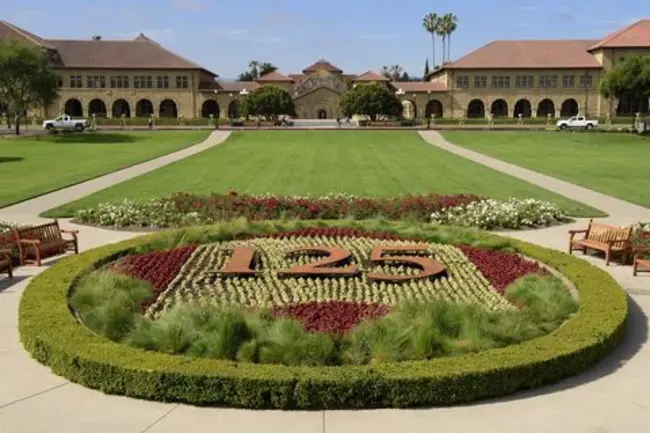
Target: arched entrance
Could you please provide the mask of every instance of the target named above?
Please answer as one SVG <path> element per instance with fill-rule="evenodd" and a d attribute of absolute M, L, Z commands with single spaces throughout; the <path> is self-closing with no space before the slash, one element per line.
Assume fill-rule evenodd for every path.
<path fill-rule="evenodd" d="M 555 106 L 553 101 L 549 99 L 543 99 L 538 105 L 537 117 L 547 117 L 550 113 L 551 117 L 555 117 Z"/>
<path fill-rule="evenodd" d="M 578 102 L 574 99 L 566 99 L 562 104 L 561 109 L 561 113 L 560 113 L 562 117 L 566 117 L 575 116 L 579 114 L 579 106 Z"/>
<path fill-rule="evenodd" d="M 107 109 L 105 104 L 102 100 L 98 99 L 93 99 L 89 104 L 88 112 L 90 116 L 95 115 L 99 117 L 106 117 L 107 113 Z"/>
<path fill-rule="evenodd" d="M 83 108 L 81 102 L 78 100 L 73 98 L 68 100 L 65 104 L 64 110 L 67 115 L 74 117 L 83 117 Z"/>
<path fill-rule="evenodd" d="M 206 100 L 202 105 L 202 117 L 205 118 L 209 118 L 211 114 L 212 116 L 213 114 L 214 118 L 219 118 L 219 107 L 216 101 L 214 100 Z"/>
<path fill-rule="evenodd" d="M 123 114 L 126 118 L 130 117 L 130 107 L 127 101 L 123 99 L 118 99 L 113 103 L 112 110 L 112 117 L 122 117 Z"/>
<path fill-rule="evenodd" d="M 159 117 L 175 118 L 178 117 L 178 113 L 176 104 L 173 100 L 167 99 L 160 102 L 159 113 Z"/>
<path fill-rule="evenodd" d="M 435 115 L 435 118 L 443 118 L 443 106 L 441 102 L 437 100 L 430 100 L 427 104 L 425 110 L 425 118 L 429 118 Z"/>
<path fill-rule="evenodd" d="M 475 99 L 470 102 L 467 109 L 467 118 L 485 118 L 485 105 L 481 100 Z"/>
<path fill-rule="evenodd" d="M 229 103 L 228 110 L 228 118 L 231 119 L 235 119 L 239 118 L 239 102 L 238 100 L 234 100 Z"/>
<path fill-rule="evenodd" d="M 320 119 L 326 119 L 328 118 L 328 114 L 326 109 L 322 108 L 317 111 L 317 118 Z"/>
<path fill-rule="evenodd" d="M 402 116 L 404 119 L 411 120 L 415 119 L 417 116 L 416 106 L 414 102 L 410 100 L 406 100 L 402 101 L 402 108 L 403 106 Z"/>
<path fill-rule="evenodd" d="M 636 97 L 627 97 L 620 100 L 617 106 L 616 115 L 619 116 L 634 116 L 638 113 L 647 114 L 649 111 L 649 102 L 647 98 L 640 99 Z"/>
<path fill-rule="evenodd" d="M 136 105 L 136 117 L 148 117 L 154 113 L 154 110 L 153 105 L 151 101 L 147 99 L 143 99 L 139 101 L 138 101 Z"/>
<path fill-rule="evenodd" d="M 514 113 L 515 118 L 519 118 L 520 113 L 523 118 L 530 118 L 532 115 L 532 106 L 530 102 L 526 99 L 520 99 L 515 105 L 514 109 Z"/>
<path fill-rule="evenodd" d="M 491 106 L 491 112 L 494 117 L 507 117 L 508 115 L 508 106 L 506 101 L 502 99 L 498 99 L 493 102 Z"/>

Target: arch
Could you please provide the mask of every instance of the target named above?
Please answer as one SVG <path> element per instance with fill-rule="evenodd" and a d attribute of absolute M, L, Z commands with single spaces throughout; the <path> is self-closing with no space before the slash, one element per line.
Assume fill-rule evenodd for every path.
<path fill-rule="evenodd" d="M 494 117 L 507 117 L 508 115 L 508 105 L 506 101 L 502 99 L 496 99 L 491 105 L 491 113 L 492 113 Z"/>
<path fill-rule="evenodd" d="M 106 117 L 107 113 L 107 109 L 105 103 L 100 99 L 93 99 L 89 104 L 88 111 L 89 115 L 93 115 L 94 114 L 97 116 L 102 117 Z"/>
<path fill-rule="evenodd" d="M 564 101 L 561 106 L 561 110 L 560 114 L 562 117 L 566 117 L 575 116 L 579 114 L 579 106 L 578 102 L 574 99 L 571 98 Z"/>
<path fill-rule="evenodd" d="M 118 99 L 113 103 L 112 110 L 112 117 L 122 117 L 123 114 L 126 118 L 131 117 L 130 106 L 126 100 L 122 99 Z"/>
<path fill-rule="evenodd" d="M 178 111 L 176 103 L 170 99 L 165 99 L 160 103 L 159 110 L 159 117 L 175 118 L 178 117 Z"/>
<path fill-rule="evenodd" d="M 482 100 L 474 99 L 468 104 L 467 113 L 467 118 L 485 118 L 485 106 Z"/>
<path fill-rule="evenodd" d="M 64 112 L 70 116 L 75 117 L 83 117 L 83 107 L 81 102 L 78 99 L 72 98 L 67 100 L 64 108 Z"/>
<path fill-rule="evenodd" d="M 205 100 L 202 105 L 202 118 L 209 118 L 211 114 L 216 118 L 220 118 L 220 111 L 218 103 L 214 100 Z"/>
<path fill-rule="evenodd" d="M 649 110 L 649 102 L 647 98 L 644 98 L 640 100 L 636 97 L 628 97 L 624 98 L 621 98 L 618 103 L 616 113 L 617 116 L 634 116 L 638 113 L 648 114 Z"/>
<path fill-rule="evenodd" d="M 555 106 L 554 102 L 550 99 L 547 98 L 540 101 L 538 105 L 537 116 L 540 117 L 547 117 L 550 113 L 551 117 L 555 117 Z"/>
<path fill-rule="evenodd" d="M 148 117 L 154 113 L 154 109 L 153 105 L 151 101 L 147 99 L 142 99 L 137 102 L 136 107 L 136 117 Z"/>
<path fill-rule="evenodd" d="M 518 118 L 521 113 L 523 118 L 530 118 L 532 115 L 532 106 L 529 100 L 525 99 L 520 99 L 522 100 L 517 101 L 515 105 L 513 114 L 515 118 Z"/>
<path fill-rule="evenodd" d="M 239 118 L 239 102 L 236 98 L 235 100 L 231 101 L 228 106 L 228 118 L 231 119 L 235 119 Z"/>
<path fill-rule="evenodd" d="M 326 109 L 322 108 L 317 111 L 317 118 L 320 119 L 326 119 L 328 118 L 328 114 Z"/>
<path fill-rule="evenodd" d="M 402 103 L 402 116 L 404 119 L 411 120 L 415 119 L 417 116 L 417 111 L 416 104 L 411 100 L 403 100 Z"/>
<path fill-rule="evenodd" d="M 442 103 L 438 100 L 429 100 L 425 109 L 425 117 L 428 118 L 435 114 L 435 118 L 443 118 L 443 107 Z"/>

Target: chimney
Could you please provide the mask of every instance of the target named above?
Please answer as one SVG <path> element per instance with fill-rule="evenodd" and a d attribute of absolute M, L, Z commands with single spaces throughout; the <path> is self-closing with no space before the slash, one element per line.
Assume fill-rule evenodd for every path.
<path fill-rule="evenodd" d="M 101 35 L 94 35 L 93 37 L 92 35 L 92 40 L 95 41 L 101 41 L 102 37 Z"/>

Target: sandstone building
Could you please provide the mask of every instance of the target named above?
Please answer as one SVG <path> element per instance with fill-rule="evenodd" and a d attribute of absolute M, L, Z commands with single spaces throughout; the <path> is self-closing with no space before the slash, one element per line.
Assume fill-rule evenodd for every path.
<path fill-rule="evenodd" d="M 610 101 L 598 93 L 599 82 L 608 70 L 627 56 L 650 55 L 650 20 L 641 20 L 600 40 L 523 40 L 494 41 L 456 61 L 447 63 L 421 82 L 393 82 L 371 71 L 360 74 L 348 74 L 325 60 L 320 60 L 296 74 L 269 73 L 252 82 L 219 82 L 217 74 L 174 53 L 142 34 L 133 40 L 104 40 L 100 37 L 83 40 L 58 40 L 44 39 L 5 21 L 0 21 L 0 39 L 12 39 L 37 46 L 47 53 L 60 76 L 60 99 L 35 114 L 50 117 L 64 112 L 73 116 L 140 117 L 205 117 L 238 118 L 240 101 L 251 91 L 263 85 L 282 86 L 294 97 L 298 118 L 330 118 L 339 116 L 339 100 L 342 94 L 356 84 L 373 82 L 389 86 L 403 100 L 405 118 L 446 117 L 485 117 L 489 115 L 515 117 L 567 116 L 580 113 L 599 117 L 625 115 L 648 110 L 648 101 Z"/>

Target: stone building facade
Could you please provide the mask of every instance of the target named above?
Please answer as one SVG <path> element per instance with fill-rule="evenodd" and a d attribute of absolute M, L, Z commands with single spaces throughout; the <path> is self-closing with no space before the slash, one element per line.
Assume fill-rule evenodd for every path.
<path fill-rule="evenodd" d="M 602 117 L 648 112 L 648 101 L 612 101 L 601 96 L 598 90 L 600 81 L 609 69 L 626 57 L 638 55 L 650 55 L 650 20 L 642 20 L 599 40 L 550 40 L 494 41 L 456 61 L 447 63 L 420 82 L 393 82 L 371 71 L 358 75 L 346 73 L 325 60 L 320 60 L 304 69 L 301 73 L 284 75 L 277 70 L 251 82 L 228 82 L 218 80 L 217 74 L 175 54 L 143 35 L 131 40 L 107 40 L 97 37 L 86 40 L 46 40 L 5 21 L 0 21 L 0 39 L 12 39 L 35 45 L 46 51 L 60 77 L 60 97 L 53 105 L 34 111 L 36 115 L 49 117 L 64 113 L 81 117 L 97 116 L 114 117 L 170 117 L 197 118 L 204 117 L 237 118 L 240 114 L 239 106 L 248 93 L 264 85 L 281 86 L 294 97 L 298 118 L 332 118 L 340 116 L 339 103 L 342 94 L 358 83 L 378 83 L 391 87 L 402 101 L 406 118 L 517 117 L 555 117 L 582 114 Z"/>

